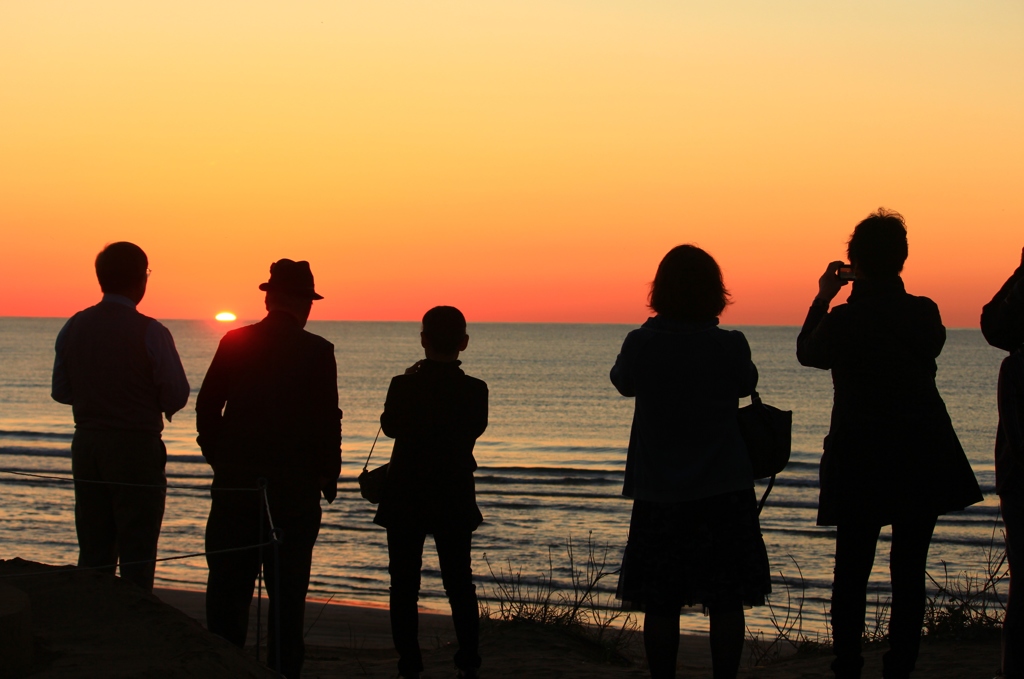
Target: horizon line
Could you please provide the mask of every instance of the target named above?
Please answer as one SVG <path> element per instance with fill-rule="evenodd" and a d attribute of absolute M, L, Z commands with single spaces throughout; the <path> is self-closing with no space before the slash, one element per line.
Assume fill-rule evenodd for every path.
<path fill-rule="evenodd" d="M 485 324 L 492 325 L 504 324 L 537 325 L 617 325 L 633 327 L 639 327 L 638 323 L 622 322 L 592 321 L 467 321 L 468 326 Z M 328 322 L 365 323 L 420 323 L 421 319 L 310 319 L 309 323 Z M 228 327 L 240 324 L 246 324 L 258 322 L 261 318 L 243 319 L 227 322 L 218 321 L 213 318 L 163 318 L 155 320 L 164 321 L 178 321 L 201 322 L 219 324 Z M 735 324 L 723 323 L 720 320 L 720 325 L 735 327 L 779 328 L 800 328 L 802 324 L 749 323 Z M 71 316 L 0 316 L 0 320 L 9 319 L 67 319 Z M 975 326 L 947 326 L 947 330 L 981 330 Z"/>

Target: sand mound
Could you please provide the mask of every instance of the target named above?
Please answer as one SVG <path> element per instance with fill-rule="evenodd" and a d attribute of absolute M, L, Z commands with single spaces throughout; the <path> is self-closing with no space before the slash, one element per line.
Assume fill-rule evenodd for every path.
<path fill-rule="evenodd" d="M 13 559 L 0 562 L 0 583 L 21 590 L 30 600 L 31 633 L 34 642 L 33 667 L 27 676 L 72 678 L 81 677 L 148 677 L 261 678 L 278 676 L 223 640 L 210 634 L 197 622 L 153 596 L 113 576 Z"/>

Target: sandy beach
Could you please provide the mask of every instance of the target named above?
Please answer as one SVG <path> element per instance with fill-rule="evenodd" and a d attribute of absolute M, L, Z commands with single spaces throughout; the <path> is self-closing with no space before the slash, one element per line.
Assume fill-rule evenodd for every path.
<path fill-rule="evenodd" d="M 240 651 L 203 629 L 204 593 L 160 588 L 151 596 L 114 577 L 16 560 L 0 561 L 0 585 L 19 589 L 29 597 L 34 656 L 29 674 L 1 674 L 5 676 L 59 677 L 272 677 L 276 675 L 257 661 L 255 646 Z M 570 631 L 549 626 L 483 621 L 482 652 L 485 663 L 482 676 L 494 678 L 529 677 L 535 679 L 646 678 L 639 635 L 632 638 L 623 657 L 611 663 L 602 648 Z M 308 679 L 349 677 L 394 678 L 396 658 L 391 643 L 387 609 L 383 606 L 310 600 L 307 605 L 307 660 L 303 676 Z M 943 679 L 990 679 L 998 670 L 999 646 L 997 641 L 924 641 L 916 676 Z M 426 663 L 425 679 L 451 677 L 454 633 L 448 616 L 423 611 L 420 632 Z M 829 676 L 830 655 L 803 653 L 760 667 L 744 666 L 740 677 L 767 679 L 798 679 Z M 705 636 L 689 635 L 682 637 L 678 677 L 711 678 L 710 657 Z M 865 677 L 880 677 L 884 643 L 868 649 Z M 255 604 L 250 641 L 255 641 Z"/>

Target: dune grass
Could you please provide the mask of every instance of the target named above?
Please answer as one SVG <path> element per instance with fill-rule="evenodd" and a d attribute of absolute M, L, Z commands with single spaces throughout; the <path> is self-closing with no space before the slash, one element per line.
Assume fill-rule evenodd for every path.
<path fill-rule="evenodd" d="M 595 644 L 608 662 L 628 664 L 632 662 L 627 651 L 632 633 L 639 629 L 636 617 L 618 607 L 610 590 L 602 586 L 602 582 L 619 572 L 609 566 L 610 545 L 599 546 L 593 542 L 592 535 L 588 535 L 582 559 L 571 536 L 565 541 L 563 565 L 556 570 L 554 549 L 549 548 L 547 568 L 532 576 L 524 575 L 523 569 L 507 561 L 495 568 L 485 554 L 484 559 L 490 575 L 489 595 L 484 599 L 484 615 L 489 619 L 505 623 L 521 623 L 557 626 Z M 556 579 L 556 572 L 564 575 L 562 580 Z"/>
<path fill-rule="evenodd" d="M 1005 612 L 1006 593 L 1009 575 L 1005 550 L 1005 538 L 997 521 L 993 524 L 992 537 L 985 551 L 982 570 L 951 572 L 945 562 L 941 562 L 942 572 L 941 579 L 926 571 L 928 590 L 922 633 L 926 639 L 970 640 L 991 638 L 1001 633 Z M 777 601 L 767 598 L 771 629 L 767 632 L 748 629 L 747 644 L 750 665 L 761 665 L 772 662 L 792 653 L 800 654 L 830 652 L 832 644 L 829 611 L 824 609 L 825 630 L 809 634 L 804 630 L 805 584 L 800 566 L 793 557 L 789 556 L 797 573 L 796 579 L 788 578 L 783 571 L 778 574 L 783 587 Z M 887 640 L 891 597 L 882 598 L 876 594 L 873 604 L 868 606 L 869 615 L 866 621 L 863 636 L 865 644 L 879 643 Z"/>
<path fill-rule="evenodd" d="M 634 633 L 641 631 L 637 615 L 621 610 L 606 580 L 619 572 L 609 564 L 610 545 L 598 546 L 589 535 L 582 551 L 570 535 L 561 554 L 549 547 L 547 565 L 530 575 L 509 560 L 496 566 L 484 555 L 490 578 L 482 604 L 484 617 L 499 623 L 554 625 L 597 645 L 608 662 L 631 664 L 637 660 Z M 980 570 L 951 572 L 944 561 L 940 577 L 927 572 L 928 592 L 922 634 L 927 639 L 969 640 L 989 638 L 1001 631 L 1009 576 L 1001 530 L 997 521 Z M 825 603 L 823 630 L 806 629 L 806 585 L 800 564 L 789 554 L 795 577 L 779 572 L 777 593 L 766 597 L 769 628 L 761 630 L 747 629 L 748 665 L 762 666 L 789 656 L 830 652 L 832 644 L 830 617 Z M 888 636 L 890 598 L 877 595 L 869 604 L 863 639 L 866 644 L 882 643 Z"/>

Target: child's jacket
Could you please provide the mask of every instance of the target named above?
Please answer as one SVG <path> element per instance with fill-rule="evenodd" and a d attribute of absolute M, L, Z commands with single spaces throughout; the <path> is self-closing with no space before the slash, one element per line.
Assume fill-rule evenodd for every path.
<path fill-rule="evenodd" d="M 427 359 L 423 361 L 417 372 L 394 377 L 390 385 L 381 422 L 385 434 L 395 439 L 385 490 L 374 519 L 375 523 L 390 528 L 406 528 L 431 533 L 452 530 L 475 530 L 483 520 L 476 503 L 473 473 L 477 467 L 473 452 L 475 441 L 486 430 L 488 411 L 488 390 L 485 382 L 467 375 L 459 368 L 460 362 L 438 362 Z"/>

